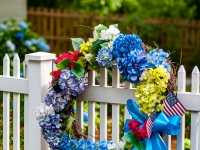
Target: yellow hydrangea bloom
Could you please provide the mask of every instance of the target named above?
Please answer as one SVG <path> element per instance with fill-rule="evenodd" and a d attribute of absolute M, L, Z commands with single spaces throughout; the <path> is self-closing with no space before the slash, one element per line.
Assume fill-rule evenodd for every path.
<path fill-rule="evenodd" d="M 138 98 L 137 103 L 140 107 L 140 111 L 148 115 L 149 115 L 155 110 L 159 111 L 158 112 L 162 111 L 163 107 L 162 105 L 163 101 L 166 97 L 165 95 L 166 89 L 168 85 L 168 81 L 170 77 L 170 75 L 166 70 L 164 67 L 160 66 L 159 68 L 151 69 L 149 69 L 144 72 L 143 73 L 140 78 L 141 81 L 141 85 L 137 86 L 136 89 L 135 96 Z"/>

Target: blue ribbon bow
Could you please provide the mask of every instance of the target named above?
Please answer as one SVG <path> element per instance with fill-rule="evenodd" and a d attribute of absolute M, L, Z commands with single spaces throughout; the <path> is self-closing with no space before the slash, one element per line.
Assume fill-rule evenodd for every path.
<path fill-rule="evenodd" d="M 168 150 L 168 149 L 163 140 L 158 132 L 161 132 L 165 134 L 174 135 L 178 135 L 180 131 L 180 116 L 173 116 L 169 117 L 163 112 L 162 112 L 157 115 L 157 116 L 152 129 L 152 134 L 150 138 L 148 139 L 147 137 L 145 140 L 145 144 L 146 150 Z M 148 116 L 143 113 L 139 112 L 139 107 L 136 103 L 136 102 L 130 99 L 128 100 L 127 101 L 127 108 L 131 116 L 137 121 L 142 124 L 143 124 L 146 119 L 147 121 Z M 130 131 L 128 124 L 129 123 L 131 119 L 127 119 L 124 128 L 124 132 L 126 132 Z"/>

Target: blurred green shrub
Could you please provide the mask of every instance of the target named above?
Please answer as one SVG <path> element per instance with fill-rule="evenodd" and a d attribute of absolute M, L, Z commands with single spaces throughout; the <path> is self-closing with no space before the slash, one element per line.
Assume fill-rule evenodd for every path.
<path fill-rule="evenodd" d="M 25 56 L 25 54 L 40 51 L 47 51 L 47 53 L 50 49 L 50 46 L 45 42 L 44 38 L 41 37 L 34 32 L 29 28 L 30 26 L 30 24 L 27 20 L 25 23 L 25 21 L 18 23 L 13 19 L 12 19 L 4 21 L 1 25 L 0 23 L 0 61 L 1 59 L 0 65 L 2 65 L 2 61 L 5 54 L 7 53 L 10 57 L 12 59 L 16 52 L 18 54 L 21 61 L 23 61 Z"/>

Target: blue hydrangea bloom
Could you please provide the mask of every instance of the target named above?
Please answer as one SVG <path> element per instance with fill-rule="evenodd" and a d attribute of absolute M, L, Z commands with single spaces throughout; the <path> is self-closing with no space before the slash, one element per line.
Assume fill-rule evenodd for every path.
<path fill-rule="evenodd" d="M 62 132 L 60 128 L 61 126 L 60 122 L 61 120 L 60 115 L 58 114 L 54 115 L 48 115 L 44 116 L 44 118 L 39 120 L 39 125 L 41 126 L 43 137 L 44 135 L 44 138 L 48 143 L 51 148 L 58 147 L 60 142 L 59 135 L 60 137 L 61 132 Z"/>
<path fill-rule="evenodd" d="M 24 43 L 25 46 L 30 47 L 37 44 L 37 43 L 36 39 L 32 38 L 33 39 L 28 40 L 27 39 Z"/>
<path fill-rule="evenodd" d="M 67 104 L 70 99 L 71 101 L 71 99 L 70 95 L 66 93 L 63 91 L 62 91 L 58 93 L 52 88 L 54 87 L 49 88 L 49 89 L 45 97 L 45 101 L 44 99 L 46 105 L 48 106 L 52 105 L 54 109 L 56 112 L 60 111 L 64 109 L 66 104 Z"/>
<path fill-rule="evenodd" d="M 44 38 L 40 38 L 37 46 L 40 50 L 49 51 L 50 51 L 50 46 L 47 44 L 46 43 Z"/>
<path fill-rule="evenodd" d="M 32 42 L 30 40 L 26 40 L 24 43 L 25 46 L 30 47 L 32 46 Z"/>
<path fill-rule="evenodd" d="M 20 72 L 20 77 L 24 77 L 24 72 Z"/>
<path fill-rule="evenodd" d="M 138 35 L 134 34 L 129 35 L 121 34 L 115 39 L 115 40 L 113 44 L 113 56 L 117 58 L 121 57 L 120 58 L 125 57 L 131 52 L 129 51 L 136 50 L 143 50 L 141 46 L 142 42 L 142 41 Z"/>
<path fill-rule="evenodd" d="M 24 38 L 24 34 L 21 32 L 17 32 L 15 35 L 16 38 L 23 39 Z"/>
<path fill-rule="evenodd" d="M 160 66 L 161 65 L 162 65 L 168 70 L 166 71 L 170 71 L 170 65 L 167 61 L 167 59 L 169 56 L 170 55 L 166 52 L 165 52 L 161 49 L 155 49 L 151 50 L 148 54 L 147 52 L 146 56 L 148 68 L 151 68 L 156 67 L 156 68 Z"/>
<path fill-rule="evenodd" d="M 50 46 L 44 42 L 39 42 L 38 44 L 38 48 L 41 50 L 50 51 Z"/>
<path fill-rule="evenodd" d="M 116 60 L 113 59 L 112 51 L 108 49 L 104 48 L 103 48 L 99 50 L 98 53 L 97 57 L 96 58 L 97 63 L 98 61 L 99 66 L 108 68 L 112 68 L 111 67 L 116 65 Z"/>
<path fill-rule="evenodd" d="M 60 77 L 58 83 L 59 87 L 68 94 L 74 96 L 75 96 L 81 93 L 84 89 L 85 82 L 85 78 L 83 77 L 79 79 L 73 74 L 69 68 L 65 68 L 67 69 L 61 71 Z"/>
<path fill-rule="evenodd" d="M 100 141 L 92 142 L 89 138 L 85 140 L 83 138 L 78 141 L 73 137 L 72 136 L 71 140 L 67 134 L 63 134 L 60 140 L 61 141 L 59 149 L 60 148 L 62 150 L 108 150 L 107 145 L 111 143 L 112 143 L 112 142 L 104 140 L 103 140 L 99 142 Z"/>
<path fill-rule="evenodd" d="M 26 22 L 20 22 L 18 25 L 20 28 L 24 30 L 28 28 L 28 26 Z"/>
<path fill-rule="evenodd" d="M 0 24 L 0 30 L 5 31 L 7 30 L 7 26 L 4 24 Z"/>
<path fill-rule="evenodd" d="M 88 122 L 88 113 L 87 112 L 83 112 L 83 118 L 84 122 Z"/>
<path fill-rule="evenodd" d="M 145 52 L 141 46 L 142 42 L 142 41 L 137 34 L 128 35 L 120 34 L 115 40 L 113 46 L 113 54 L 115 58 L 116 56 L 117 62 L 117 63 L 120 73 L 125 80 L 132 83 L 136 84 L 139 82 L 139 78 L 144 70 L 146 67 L 147 69 L 147 61 L 145 56 Z"/>

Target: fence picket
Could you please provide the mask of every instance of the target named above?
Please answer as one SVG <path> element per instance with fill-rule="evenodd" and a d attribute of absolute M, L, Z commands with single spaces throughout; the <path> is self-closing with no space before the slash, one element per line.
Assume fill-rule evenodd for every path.
<path fill-rule="evenodd" d="M 118 88 L 119 86 L 119 71 L 117 67 L 113 67 L 112 70 L 112 87 Z"/>
<path fill-rule="evenodd" d="M 16 150 L 20 150 L 20 94 L 18 93 L 13 93 L 13 106 L 14 104 L 13 109 L 13 149 Z M 18 54 L 16 54 L 13 61 L 14 65 L 13 70 L 14 70 L 14 74 L 13 74 L 15 78 L 19 78 L 20 76 L 20 60 L 18 56 Z"/>
<path fill-rule="evenodd" d="M 112 141 L 117 144 L 119 141 L 119 116 L 120 118 L 119 111 L 119 104 L 112 104 Z M 112 87 L 114 88 L 118 88 L 119 86 L 119 71 L 117 67 L 113 67 L 112 70 Z M 111 102 L 114 101 L 114 96 L 112 101 L 111 99 Z"/>
<path fill-rule="evenodd" d="M 95 72 L 93 71 L 89 71 L 88 74 L 88 85 L 93 86 L 95 85 Z"/>
<path fill-rule="evenodd" d="M 100 69 L 100 86 L 102 87 L 106 87 L 107 85 L 107 69 L 102 67 Z"/>
<path fill-rule="evenodd" d="M 88 119 L 89 117 L 88 124 L 88 132 L 89 136 L 93 142 L 94 140 L 95 142 L 95 102 L 88 102 Z"/>
<path fill-rule="evenodd" d="M 127 105 L 124 105 L 124 111 L 125 109 L 124 114 L 124 124 L 126 120 L 126 119 L 130 119 L 131 117 L 127 109 Z M 126 81 L 125 84 L 125 89 L 131 89 L 132 88 L 132 84 L 131 83 Z"/>
<path fill-rule="evenodd" d="M 77 109 L 77 113 L 76 116 L 77 114 L 76 120 L 82 129 L 83 127 L 83 101 L 82 100 L 78 100 L 77 103 L 77 107 L 76 105 Z"/>
<path fill-rule="evenodd" d="M 191 111 L 191 137 L 190 135 L 191 139 L 191 149 L 194 150 L 198 150 L 198 146 L 199 140 L 198 140 L 200 137 L 198 137 L 199 135 L 199 130 L 200 126 L 199 124 L 200 114 L 199 110 L 198 112 L 196 111 Z M 191 93 L 194 94 L 199 94 L 199 71 L 197 67 L 198 66 L 195 66 L 192 73 L 192 88 L 191 86 L 192 90 Z"/>
<path fill-rule="evenodd" d="M 112 104 L 112 141 L 117 144 L 119 141 L 119 116 L 120 118 L 119 111 L 119 104 Z"/>
<path fill-rule="evenodd" d="M 182 64 L 178 72 L 178 93 L 183 93 L 185 92 L 186 84 L 186 72 Z M 181 127 L 179 135 L 177 137 L 177 150 L 184 150 L 184 146 L 185 130 L 185 115 L 183 115 L 181 119 Z"/>
<path fill-rule="evenodd" d="M 100 127 L 100 140 L 107 139 L 107 103 L 100 103 L 100 118 L 101 122 Z M 107 85 L 107 69 L 102 67 L 100 69 L 100 86 L 102 87 L 106 87 Z"/>
<path fill-rule="evenodd" d="M 3 92 L 3 150 L 10 150 L 10 92 Z M 4 56 L 3 63 L 3 75 L 8 77 L 9 75 L 10 77 L 10 60 L 7 54 Z"/>
<path fill-rule="evenodd" d="M 101 119 L 100 128 L 100 140 L 107 139 L 107 103 L 100 103 L 100 121 Z"/>

